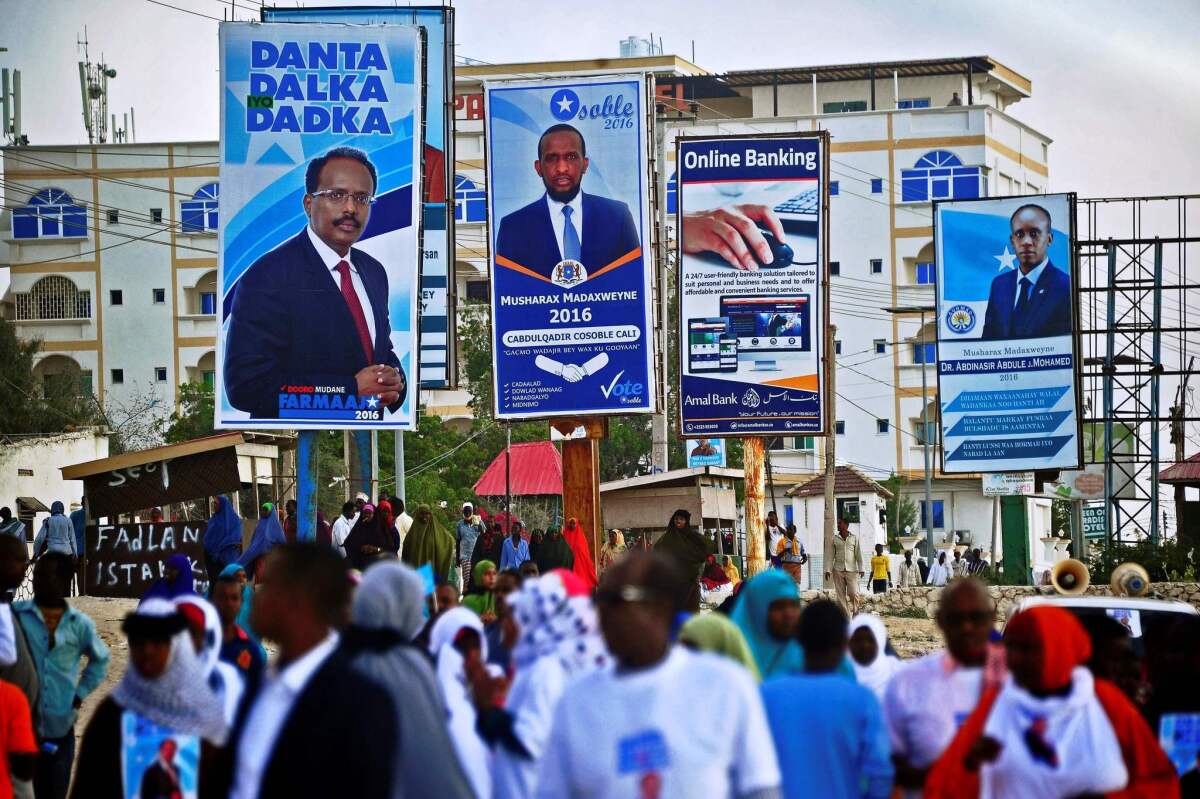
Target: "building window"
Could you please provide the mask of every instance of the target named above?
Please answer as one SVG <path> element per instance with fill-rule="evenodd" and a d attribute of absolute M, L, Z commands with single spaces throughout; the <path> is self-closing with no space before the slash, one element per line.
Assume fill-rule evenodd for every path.
<path fill-rule="evenodd" d="M 919 342 L 912 343 L 913 361 L 914 365 L 929 365 L 936 364 L 937 360 L 936 353 L 936 342 L 927 342 L 923 344 Z"/>
<path fill-rule="evenodd" d="M 15 294 L 16 316 L 18 320 L 91 319 L 90 291 L 80 291 L 70 279 L 59 275 L 52 275 L 39 279 L 28 292 Z"/>
<path fill-rule="evenodd" d="M 829 192 L 830 196 L 837 196 L 840 190 L 839 181 L 830 181 L 829 188 Z"/>
<path fill-rule="evenodd" d="M 154 304 L 165 304 L 165 289 L 161 288 L 152 288 L 152 300 Z"/>
<path fill-rule="evenodd" d="M 123 304 L 123 290 L 110 290 L 110 305 L 115 306 L 119 306 Z"/>
<path fill-rule="evenodd" d="M 933 529 L 945 529 L 944 512 L 944 500 L 932 500 L 932 525 Z M 920 512 L 920 525 L 921 529 L 928 529 L 925 500 L 919 500 Z"/>
<path fill-rule="evenodd" d="M 163 214 L 161 208 L 151 208 L 150 211 L 151 223 L 162 223 L 163 219 Z"/>
<path fill-rule="evenodd" d="M 466 282 L 466 299 L 470 302 L 480 302 L 485 303 L 490 301 L 488 281 L 484 280 L 477 280 Z"/>
<path fill-rule="evenodd" d="M 937 423 L 930 412 L 928 421 L 924 422 L 918 417 L 912 420 L 915 442 L 919 446 L 923 446 L 926 444 L 933 446 L 937 446 Z"/>
<path fill-rule="evenodd" d="M 218 209 L 219 185 L 216 181 L 203 186 L 193 195 L 191 200 L 185 200 L 180 203 L 180 213 L 181 229 L 183 233 L 198 233 L 215 232 L 218 227 Z"/>
<path fill-rule="evenodd" d="M 791 437 L 785 437 L 779 436 L 768 440 L 768 449 L 774 451 L 781 451 L 789 448 L 789 445 L 792 441 Z"/>
<path fill-rule="evenodd" d="M 803 436 L 801 437 L 796 437 L 796 449 L 802 451 L 811 451 L 815 450 L 815 436 Z"/>
<path fill-rule="evenodd" d="M 911 109 L 928 108 L 931 106 L 931 98 L 910 98 L 899 100 L 897 108 L 901 110 Z"/>
<path fill-rule="evenodd" d="M 837 420 L 835 423 L 835 433 L 838 435 L 845 435 L 845 422 L 842 420 Z"/>
<path fill-rule="evenodd" d="M 455 219 L 459 222 L 485 222 L 487 215 L 487 204 L 486 193 L 477 187 L 473 181 L 463 175 L 455 174 Z"/>
<path fill-rule="evenodd" d="M 206 315 L 215 315 L 216 311 L 216 292 L 200 292 L 200 313 Z"/>
<path fill-rule="evenodd" d="M 32 195 L 26 205 L 13 208 L 13 238 L 21 239 L 87 237 L 86 212 L 82 205 L 77 204 L 67 192 L 57 188 L 47 188 Z"/>
<path fill-rule="evenodd" d="M 876 419 L 877 433 L 882 434 L 886 434 L 889 432 L 890 424 L 889 420 L 885 419 Z"/>
<path fill-rule="evenodd" d="M 675 215 L 677 207 L 677 180 L 676 173 L 673 171 L 666 185 L 665 197 L 666 205 L 666 213 Z"/>
<path fill-rule="evenodd" d="M 922 285 L 932 285 L 935 281 L 935 263 L 916 263 L 915 270 L 916 283 Z"/>
<path fill-rule="evenodd" d="M 111 378 L 110 382 L 114 384 L 123 384 L 124 380 L 123 369 L 112 369 L 110 373 Z"/>
<path fill-rule="evenodd" d="M 831 277 L 832 276 L 840 275 L 840 261 L 831 261 L 829 269 Z"/>
<path fill-rule="evenodd" d="M 214 391 L 215 387 L 215 370 L 205 370 L 202 374 L 202 381 L 204 386 L 210 391 Z"/>
<path fill-rule="evenodd" d="M 982 169 L 978 166 L 964 166 L 957 156 L 947 150 L 936 150 L 925 154 L 915 163 L 914 168 L 902 170 L 902 202 L 918 202 L 939 199 L 972 199 L 986 196 L 982 181 Z"/>
<path fill-rule="evenodd" d="M 839 340 L 834 340 L 834 348 L 835 354 L 839 355 L 842 354 L 842 342 Z"/>
<path fill-rule="evenodd" d="M 167 368 L 164 366 L 160 366 L 155 368 L 155 378 L 157 382 L 167 382 Z"/>
<path fill-rule="evenodd" d="M 883 270 L 883 264 L 882 259 L 870 259 L 870 270 L 871 274 L 882 274 Z"/>
<path fill-rule="evenodd" d="M 883 178 L 872 178 L 870 182 L 871 192 L 877 194 L 882 193 L 883 189 Z"/>
<path fill-rule="evenodd" d="M 106 209 L 106 220 L 108 224 L 115 224 L 119 223 L 119 213 L 118 209 Z"/>
<path fill-rule="evenodd" d="M 882 339 L 875 339 L 874 342 L 874 350 L 876 354 L 886 354 L 886 340 Z"/>
<path fill-rule="evenodd" d="M 854 101 L 836 101 L 823 103 L 823 113 L 828 114 L 867 111 L 867 101 L 863 100 L 856 100 Z"/>

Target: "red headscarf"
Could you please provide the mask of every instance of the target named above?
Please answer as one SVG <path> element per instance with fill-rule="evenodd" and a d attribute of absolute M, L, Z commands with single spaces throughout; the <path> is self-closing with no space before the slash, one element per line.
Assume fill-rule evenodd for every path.
<path fill-rule="evenodd" d="M 1051 605 L 1039 605 L 1019 613 L 1008 623 L 1004 635 L 1005 640 L 1040 646 L 1042 653 L 1042 663 L 1039 684 L 1033 688 L 1051 693 L 1071 684 L 1071 674 L 1074 668 L 1087 662 L 1091 654 L 1090 638 L 1076 617 L 1065 609 Z"/>
<path fill-rule="evenodd" d="M 563 531 L 563 535 L 574 555 L 573 572 L 588 586 L 590 590 L 595 588 L 598 582 L 595 565 L 584 529 L 578 522 L 576 518 L 572 517 L 568 521 Z"/>
<path fill-rule="evenodd" d="M 382 517 L 382 528 L 386 531 L 390 530 L 394 522 L 394 517 L 391 504 L 386 500 L 381 500 L 376 507 L 376 513 Z"/>

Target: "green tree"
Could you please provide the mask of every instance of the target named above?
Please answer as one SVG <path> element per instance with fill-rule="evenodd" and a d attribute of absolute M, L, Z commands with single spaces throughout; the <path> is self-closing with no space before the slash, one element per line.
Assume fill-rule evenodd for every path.
<path fill-rule="evenodd" d="M 899 551 L 899 537 L 907 527 L 916 527 L 918 518 L 918 507 L 915 501 L 909 496 L 903 493 L 903 489 L 909 482 L 909 478 L 893 473 L 888 479 L 881 481 L 881 485 L 890 491 L 894 498 L 885 502 L 885 517 L 887 525 L 887 535 L 890 551 Z"/>
<path fill-rule="evenodd" d="M 31 435 L 43 435 L 68 431 L 81 427 L 102 423 L 96 399 L 82 383 L 67 376 L 39 381 L 33 371 L 35 356 L 41 345 L 40 340 L 23 341 L 17 337 L 15 326 L 11 321 L 0 318 L 0 391 L 5 398 L 0 404 L 0 431 L 10 434 Z"/>
<path fill-rule="evenodd" d="M 213 390 L 204 384 L 186 383 L 179 386 L 178 393 L 178 404 L 167 420 L 163 436 L 166 443 L 171 444 L 211 435 L 214 433 L 214 420 L 215 402 Z"/>

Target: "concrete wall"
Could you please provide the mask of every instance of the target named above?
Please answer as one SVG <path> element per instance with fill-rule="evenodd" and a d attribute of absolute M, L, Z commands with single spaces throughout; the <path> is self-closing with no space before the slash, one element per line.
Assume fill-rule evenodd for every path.
<path fill-rule="evenodd" d="M 20 496 L 36 498 L 49 507 L 53 501 L 61 500 L 68 511 L 72 503 L 78 503 L 83 494 L 83 481 L 62 480 L 60 467 L 108 457 L 108 437 L 92 430 L 43 437 L 19 439 L 0 447 L 0 506 L 7 506 L 17 515 L 16 497 Z M 40 514 L 34 524 L 38 524 L 47 514 Z"/>

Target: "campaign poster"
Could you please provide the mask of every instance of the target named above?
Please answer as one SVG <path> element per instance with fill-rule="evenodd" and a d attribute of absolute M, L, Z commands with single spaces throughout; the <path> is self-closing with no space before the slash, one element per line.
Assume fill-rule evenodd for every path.
<path fill-rule="evenodd" d="M 726 442 L 720 438 L 685 439 L 683 443 L 686 458 L 687 468 L 706 466 L 726 467 Z"/>
<path fill-rule="evenodd" d="M 419 25 L 425 33 L 424 77 L 425 83 L 424 127 L 423 132 L 422 231 L 419 373 L 421 388 L 442 388 L 454 385 L 455 374 L 447 365 L 454 363 L 455 339 L 446 333 L 454 328 L 454 309 L 448 298 L 449 287 L 454 285 L 454 215 L 448 211 L 447 186 L 453 187 L 454 144 L 452 116 L 447 114 L 447 104 L 451 102 L 453 51 L 453 9 L 437 7 L 380 7 L 314 8 L 263 8 L 264 22 L 336 22 L 354 24 Z"/>
<path fill-rule="evenodd" d="M 217 428 L 351 429 L 362 428 L 415 429 L 418 388 L 419 231 L 421 206 L 422 32 L 415 26 L 269 23 L 222 23 L 220 30 L 221 100 L 219 267 L 221 306 L 217 353 Z"/>
<path fill-rule="evenodd" d="M 150 797 L 177 797 L 181 799 L 197 799 L 199 783 L 200 740 L 198 736 L 178 733 L 132 711 L 126 710 L 121 714 L 121 765 L 123 780 L 122 796 L 126 799 L 146 799 Z"/>
<path fill-rule="evenodd" d="M 650 248 L 646 82 L 642 75 L 618 75 L 596 78 L 484 84 L 492 283 L 493 370 L 497 419 L 586 415 L 649 413 L 656 409 Z"/>
<path fill-rule="evenodd" d="M 943 471 L 947 473 L 1027 471 L 1080 468 L 1082 455 L 1079 421 L 1076 274 L 1073 252 L 1075 195 L 1059 194 L 966 201 L 951 201 L 935 203 L 935 241 L 937 272 L 937 347 Z"/>
<path fill-rule="evenodd" d="M 827 133 L 736 136 L 677 139 L 678 287 L 678 322 L 681 434 L 687 438 L 715 436 L 758 436 L 825 432 L 820 364 L 827 326 L 826 285 Z"/>

